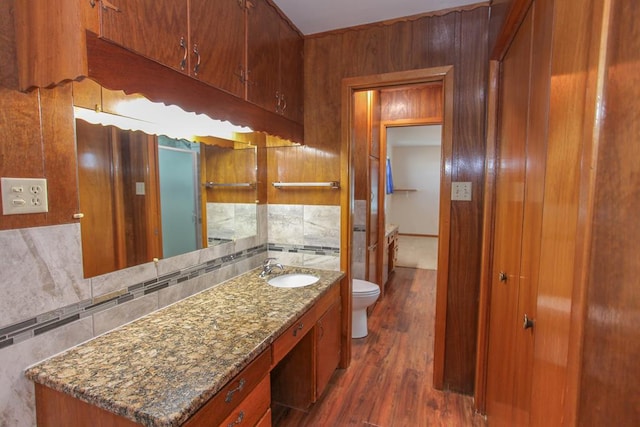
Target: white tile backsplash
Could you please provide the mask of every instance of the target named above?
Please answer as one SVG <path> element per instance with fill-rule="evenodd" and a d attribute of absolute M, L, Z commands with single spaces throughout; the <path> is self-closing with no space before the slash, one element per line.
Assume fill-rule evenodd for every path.
<path fill-rule="evenodd" d="M 42 313 L 91 298 L 91 283 L 83 278 L 80 233 L 80 224 L 68 224 L 55 226 L 0 231 L 0 268 L 2 275 L 0 282 L 0 327 L 14 323 Z"/>
<path fill-rule="evenodd" d="M 0 426 L 23 427 L 31 427 L 36 426 L 34 384 L 24 377 L 24 371 L 27 367 L 87 340 L 93 337 L 93 324 L 90 316 L 25 341 L 0 350 L 0 411 Z"/>

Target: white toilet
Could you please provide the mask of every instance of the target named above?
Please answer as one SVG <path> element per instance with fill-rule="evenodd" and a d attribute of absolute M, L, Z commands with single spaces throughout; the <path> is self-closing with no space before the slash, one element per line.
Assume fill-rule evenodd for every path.
<path fill-rule="evenodd" d="M 380 287 L 374 283 L 358 279 L 353 279 L 352 284 L 352 338 L 361 338 L 367 336 L 368 332 L 367 325 L 367 307 L 374 303 L 378 298 L 380 294 Z"/>

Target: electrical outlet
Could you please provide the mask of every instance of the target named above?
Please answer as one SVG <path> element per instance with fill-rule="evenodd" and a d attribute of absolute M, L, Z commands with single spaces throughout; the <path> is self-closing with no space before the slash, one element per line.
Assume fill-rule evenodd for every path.
<path fill-rule="evenodd" d="M 472 182 L 452 182 L 452 188 L 451 201 L 472 201 Z"/>
<path fill-rule="evenodd" d="M 46 179 L 30 178 L 6 178 L 4 177 L 0 179 L 0 184 L 2 192 L 3 215 L 9 215 L 48 212 L 48 204 L 47 183 Z"/>

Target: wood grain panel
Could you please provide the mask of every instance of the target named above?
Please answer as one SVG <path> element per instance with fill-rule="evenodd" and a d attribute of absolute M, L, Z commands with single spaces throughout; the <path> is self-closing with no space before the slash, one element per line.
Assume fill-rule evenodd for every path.
<path fill-rule="evenodd" d="M 276 10 L 265 0 L 252 0 L 252 5 L 247 12 L 247 100 L 256 104 L 269 111 L 275 112 L 276 108 L 276 95 L 279 83 L 278 73 L 279 69 L 279 53 L 280 21 Z"/>
<path fill-rule="evenodd" d="M 367 142 L 369 121 L 368 118 L 368 91 L 359 91 L 354 94 L 353 100 L 354 104 L 353 129 L 352 136 L 354 143 L 353 162 L 354 200 L 368 200 L 368 140 Z"/>
<path fill-rule="evenodd" d="M 40 128 L 39 103 L 39 95 L 38 91 L 27 94 L 0 88 L 0 131 L 4 135 L 11 135 L 11 140 L 20 145 L 19 149 L 14 148 L 14 144 L 10 144 L 5 141 L 0 146 L 0 168 L 3 177 L 45 177 L 44 166 L 44 159 L 42 151 L 42 138 Z M 0 216 L 0 229 L 9 229 L 32 226 L 46 225 L 46 214 L 28 214 L 22 215 Z"/>
<path fill-rule="evenodd" d="M 75 141 L 74 116 L 72 101 L 72 84 L 66 84 L 51 90 L 42 90 L 40 95 L 45 177 L 48 181 L 48 195 L 50 208 L 47 217 L 47 224 L 58 224 L 74 222 L 73 215 L 78 212 L 77 175 L 77 167 Z"/>
<path fill-rule="evenodd" d="M 71 395 L 54 390 L 40 384 L 35 384 L 35 397 L 37 408 L 37 425 L 43 427 L 78 427 L 90 425 L 97 427 L 140 427 L 143 425 L 132 421 L 110 412 L 72 397 Z"/>
<path fill-rule="evenodd" d="M 640 352 L 640 329 L 637 322 L 640 304 L 637 280 L 640 274 L 640 264 L 636 261 L 640 231 L 636 215 L 640 208 L 637 140 L 640 133 L 640 76 L 638 71 L 640 64 L 640 39 L 638 35 L 639 9 L 635 3 L 610 1 L 611 19 L 603 23 L 608 31 L 608 55 L 605 65 L 605 100 L 601 111 L 604 121 L 597 149 L 597 169 L 593 218 L 592 250 L 588 272 L 587 301 L 584 335 L 584 343 L 577 425 L 588 427 L 602 425 L 640 425 L 640 409 L 638 402 L 640 387 L 637 381 L 640 375 L 637 359 Z"/>
<path fill-rule="evenodd" d="M 203 144 L 201 148 L 201 166 L 205 175 L 204 182 L 209 182 L 226 184 L 253 183 L 255 187 L 222 187 L 202 188 L 206 193 L 206 199 L 208 203 L 255 203 L 257 199 L 255 185 L 257 181 L 256 171 L 257 157 L 256 147 L 245 149 L 222 148 Z"/>
<path fill-rule="evenodd" d="M 571 302 L 575 277 L 576 241 L 578 234 L 580 170 L 584 138 L 584 119 L 590 35 L 591 8 L 584 8 L 584 2 L 572 1 L 554 2 L 554 22 L 566 22 L 572 25 L 555 25 L 552 46 L 551 82 L 547 160 L 547 172 L 545 177 L 544 208 L 541 238 L 541 256 L 537 302 L 536 341 L 534 356 L 534 371 L 533 375 L 531 425 L 561 424 L 563 416 L 563 402 L 552 395 L 548 390 L 563 390 L 566 385 Z"/>
<path fill-rule="evenodd" d="M 522 247 L 520 257 L 520 285 L 517 308 L 516 341 L 517 350 L 515 363 L 517 367 L 516 386 L 513 393 L 514 418 L 513 424 L 519 426 L 529 425 L 531 406 L 531 389 L 533 370 L 534 343 L 537 336 L 536 329 L 524 331 L 521 326 L 525 314 L 531 319 L 537 319 L 536 301 L 538 289 L 542 219 L 545 184 L 546 158 L 548 131 L 550 86 L 549 84 L 550 74 L 553 2 L 546 0 L 537 0 L 531 8 L 534 17 L 530 52 L 531 56 L 531 63 L 527 134 L 525 186 L 522 227 Z"/>
<path fill-rule="evenodd" d="M 79 181 L 78 190 L 80 209 L 85 215 L 81 222 L 83 269 L 85 277 L 92 277 L 124 267 L 120 262 L 117 256 L 120 251 L 116 239 L 114 203 L 114 191 L 111 174 L 112 156 L 111 141 L 111 128 L 92 125 L 79 119 L 76 124 L 78 163 L 78 175 Z M 101 245 L 95 245 L 98 240 Z"/>
<path fill-rule="evenodd" d="M 404 88 L 399 88 L 385 89 L 381 90 L 381 120 L 388 121 L 420 118 L 421 120 L 428 121 L 435 123 L 441 123 L 443 116 L 443 92 L 441 83 L 436 83 Z"/>
<path fill-rule="evenodd" d="M 492 426 L 511 426 L 514 419 L 514 391 L 523 366 L 517 365 L 519 323 L 517 310 L 518 294 L 521 284 L 520 263 L 526 170 L 527 128 L 533 14 L 529 14 L 503 61 L 500 100 L 501 109 L 499 115 L 496 191 L 493 265 L 490 278 L 491 294 L 489 310 L 486 405 L 488 419 Z M 500 279 L 501 272 L 507 275 L 505 280 Z"/>
<path fill-rule="evenodd" d="M 447 312 L 447 356 L 444 376 L 454 389 L 472 394 L 475 368 L 473 357 L 469 357 L 476 349 L 478 307 L 482 205 L 482 187 L 484 171 L 485 123 L 485 112 L 488 56 L 486 10 L 478 8 L 459 16 L 458 53 L 454 67 L 456 85 L 454 107 L 454 142 L 452 148 L 452 168 L 451 181 L 472 182 L 472 202 L 451 202 L 451 234 L 449 257 L 449 268 L 448 306 L 456 308 Z"/>
<path fill-rule="evenodd" d="M 341 78 L 368 75 L 389 70 L 408 70 L 435 66 L 454 65 L 455 91 L 460 93 L 454 108 L 454 115 L 462 115 L 454 121 L 458 127 L 453 135 L 454 156 L 450 168 L 461 172 L 461 177 L 470 177 L 475 189 L 473 207 L 457 211 L 451 242 L 454 246 L 450 253 L 450 264 L 458 270 L 454 278 L 456 291 L 451 295 L 448 304 L 459 321 L 453 329 L 447 328 L 450 338 L 446 360 L 452 371 L 447 374 L 451 380 L 445 382 L 447 388 L 469 392 L 473 389 L 473 381 L 477 312 L 477 291 L 479 280 L 480 220 L 482 201 L 481 187 L 483 172 L 484 138 L 484 95 L 486 88 L 488 9 L 481 6 L 473 11 L 454 12 L 440 16 L 419 18 L 411 22 L 411 45 L 399 46 L 391 55 L 379 40 L 407 40 L 407 22 L 362 28 L 308 38 L 305 45 L 305 142 L 309 148 L 321 147 L 324 153 L 330 152 L 331 156 L 312 160 L 321 168 L 330 165 L 329 161 L 340 157 L 339 131 L 342 125 L 340 117 L 341 99 L 338 90 Z M 467 121 L 473 124 L 468 128 L 464 127 Z M 344 210 L 349 204 L 342 204 Z M 344 221 L 342 227 L 349 227 Z"/>
<path fill-rule="evenodd" d="M 282 114 L 294 121 L 299 123 L 303 123 L 304 113 L 304 95 L 303 91 L 304 77 L 304 59 L 303 55 L 304 49 L 304 40 L 286 21 L 280 21 L 280 26 L 279 79 L 279 88 L 281 99 Z"/>
<path fill-rule="evenodd" d="M 107 39 L 178 71 L 188 72 L 189 62 L 186 69 L 182 69 L 181 64 L 184 54 L 184 50 L 180 45 L 181 37 L 185 43 L 189 43 L 187 29 L 188 11 L 187 2 L 180 1 L 146 0 L 132 2 L 121 0 L 111 0 L 111 2 L 118 10 L 108 7 L 102 8 L 101 19 L 101 35 Z"/>
<path fill-rule="evenodd" d="M 240 76 L 240 70 L 245 70 L 245 10 L 240 2 L 226 1 L 190 0 L 189 30 L 191 43 L 190 54 L 193 55 L 193 48 L 197 45 L 201 58 L 201 63 L 196 78 L 209 83 L 236 96 L 245 98 L 245 86 Z M 215 17 L 215 24 L 210 20 Z M 192 63 L 191 71 L 196 64 Z"/>

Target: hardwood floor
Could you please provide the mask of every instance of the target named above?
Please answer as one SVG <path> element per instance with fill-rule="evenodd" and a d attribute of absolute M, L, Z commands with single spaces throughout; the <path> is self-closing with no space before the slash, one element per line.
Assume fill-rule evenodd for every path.
<path fill-rule="evenodd" d="M 390 279 L 384 299 L 378 302 L 369 318 L 369 336 L 353 340 L 352 361 L 349 369 L 336 371 L 323 396 L 307 412 L 286 408 L 274 408 L 273 425 L 278 427 L 323 426 L 425 427 L 438 426 L 462 426 L 485 427 L 486 423 L 483 417 L 474 413 L 472 397 L 432 389 L 433 347 L 436 271 L 399 267 Z"/>

